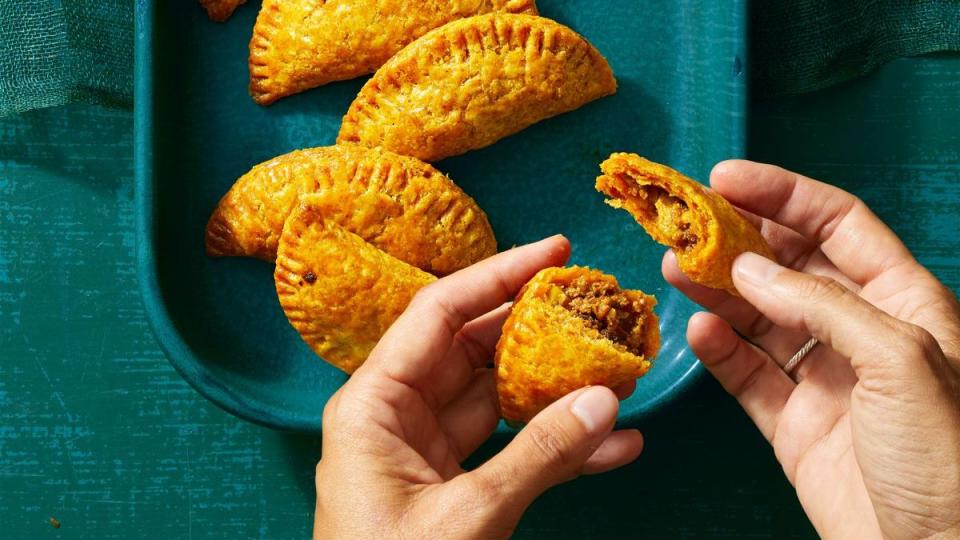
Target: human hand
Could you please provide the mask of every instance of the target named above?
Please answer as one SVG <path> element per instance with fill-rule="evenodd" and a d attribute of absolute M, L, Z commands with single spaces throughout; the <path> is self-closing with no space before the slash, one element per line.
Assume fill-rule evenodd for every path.
<path fill-rule="evenodd" d="M 464 472 L 460 465 L 494 430 L 500 417 L 492 369 L 488 369 L 510 302 L 521 287 L 541 269 L 565 264 L 571 250 L 567 240 L 559 236 L 509 251 L 438 281 L 422 290 L 379 343 L 366 362 L 328 402 L 323 413 L 324 433 L 321 458 L 316 471 L 317 500 L 314 538 L 500 538 L 510 536 L 525 509 L 545 490 L 579 475 L 605 472 L 635 460 L 644 442 L 637 430 L 612 431 L 618 409 L 617 396 L 627 397 L 634 385 L 615 390 L 595 386 L 574 392 L 539 413 L 502 452 L 472 472 Z"/>
<path fill-rule="evenodd" d="M 846 192 L 772 166 L 740 161 L 719 163 L 710 177 L 713 188 L 735 205 L 750 213 L 785 268 L 754 254 L 743 254 L 733 265 L 733 280 L 743 299 L 693 284 L 681 274 L 671 252 L 664 257 L 663 272 L 668 281 L 711 312 L 694 315 L 688 324 L 687 337 L 694 352 L 730 394 L 736 398 L 769 441 L 817 531 L 825 538 L 960 538 L 960 307 L 954 294 L 920 265 L 896 236 L 862 202 Z M 781 368 L 813 335 L 822 342 L 800 363 L 793 380 Z"/>

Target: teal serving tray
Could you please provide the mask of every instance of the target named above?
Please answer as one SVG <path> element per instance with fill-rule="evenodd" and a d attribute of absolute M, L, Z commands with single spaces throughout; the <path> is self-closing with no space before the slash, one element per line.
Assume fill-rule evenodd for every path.
<path fill-rule="evenodd" d="M 138 223 L 138 273 L 146 311 L 161 347 L 180 374 L 205 397 L 242 418 L 279 429 L 318 432 L 325 402 L 347 377 L 315 356 L 288 324 L 275 296 L 271 265 L 258 260 L 210 259 L 204 255 L 203 232 L 209 213 L 235 180 L 257 163 L 295 149 L 333 144 L 341 119 L 364 80 L 334 84 L 288 98 L 266 108 L 254 104 L 247 93 L 247 46 L 260 2 L 249 2 L 225 25 L 209 22 L 194 1 L 138 1 L 136 67 L 136 164 Z M 567 24 L 588 38 L 608 58 L 619 81 L 619 93 L 571 113 L 539 124 L 486 149 L 437 163 L 486 210 L 502 249 L 563 232 L 573 244 L 572 263 L 592 266 L 617 275 L 623 285 L 657 295 L 663 341 L 655 366 L 621 408 L 620 424 L 631 425 L 682 393 L 702 371 L 685 341 L 686 322 L 696 307 L 664 283 L 659 270 L 664 249 L 650 240 L 626 213 L 608 208 L 592 187 L 601 161 L 614 151 L 633 151 L 705 181 L 713 163 L 745 153 L 746 59 L 746 1 L 539 0 L 541 14 Z"/>

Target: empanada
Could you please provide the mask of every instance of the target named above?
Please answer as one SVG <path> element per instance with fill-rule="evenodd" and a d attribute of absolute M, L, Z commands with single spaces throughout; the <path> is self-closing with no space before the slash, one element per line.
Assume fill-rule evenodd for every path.
<path fill-rule="evenodd" d="M 207 12 L 210 19 L 219 22 L 225 21 L 231 16 L 238 6 L 245 3 L 247 0 L 200 0 L 200 3 Z"/>
<path fill-rule="evenodd" d="M 456 21 L 435 30 L 409 45 L 384 65 L 362 89 L 344 118 L 338 140 L 379 147 L 432 162 L 487 146 L 546 118 L 570 111 L 598 98 L 615 93 L 617 85 L 609 64 L 597 50 L 573 30 L 551 20 L 529 15 L 489 14 Z"/>
<path fill-rule="evenodd" d="M 280 98 L 335 81 L 350 79 L 373 72 L 405 46 L 430 30 L 457 19 L 492 12 L 537 14 L 535 0 L 264 0 L 250 45 L 250 91 L 255 101 L 265 106 Z"/>
<path fill-rule="evenodd" d="M 725 199 L 710 189 L 670 168 L 647 160 L 635 154 L 616 153 L 601 165 L 603 175 L 596 180 L 596 189 L 612 198 L 607 201 L 610 206 L 627 210 L 655 241 L 673 248 L 681 270 L 694 282 L 711 288 L 722 289 L 737 295 L 731 276 L 732 263 L 740 254 L 749 251 L 774 259 L 771 249 L 758 230 Z"/>
<path fill-rule="evenodd" d="M 305 195 L 287 221 L 280 240 L 275 275 L 275 283 L 280 303 L 289 320 L 309 346 L 326 361 L 348 373 L 353 373 L 365 360 L 381 337 L 407 306 L 417 291 L 437 278 L 391 256 L 344 229 L 334 221 L 325 219 L 326 203 L 315 195 Z"/>
<path fill-rule="evenodd" d="M 496 240 L 486 216 L 476 203 L 447 177 L 431 166 L 416 159 L 393 154 L 380 149 L 367 149 L 353 144 L 294 151 L 259 165 L 238 180 L 220 202 L 209 221 L 206 231 L 206 251 L 213 256 L 252 256 L 271 261 L 276 257 L 277 243 L 284 223 L 301 194 L 318 193 L 315 206 L 322 207 L 327 218 L 407 263 L 437 275 L 447 275 L 496 253 Z"/>
<path fill-rule="evenodd" d="M 659 348 L 658 318 L 653 311 L 657 299 L 637 291 L 621 289 L 615 277 L 580 266 L 568 268 L 550 268 L 542 271 L 523 287 L 504 326 L 495 357 L 497 389 L 502 416 L 509 421 L 527 422 L 542 409 L 570 392 L 589 385 L 617 386 L 642 376 L 648 371 Z"/>

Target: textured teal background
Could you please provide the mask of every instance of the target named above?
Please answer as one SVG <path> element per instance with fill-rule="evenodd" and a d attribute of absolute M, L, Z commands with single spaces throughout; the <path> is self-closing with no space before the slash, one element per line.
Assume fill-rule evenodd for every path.
<path fill-rule="evenodd" d="M 312 468 L 319 448 L 316 439 L 277 433 L 242 422 L 210 405 L 183 382 L 159 352 L 143 317 L 134 270 L 134 213 L 132 201 L 132 119 L 128 112 L 80 107 L 35 112 L 0 123 L 0 538 L 304 538 L 309 535 L 312 501 Z M 866 79 L 811 96 L 764 102 L 751 111 L 749 155 L 756 159 L 775 161 L 856 191 L 888 221 L 920 258 L 955 290 L 960 286 L 960 104 L 960 58 L 897 60 Z M 525 516 L 518 538 L 601 538 L 631 536 L 654 538 L 815 538 L 768 448 L 736 406 L 712 381 L 705 380 L 681 401 L 644 422 L 649 447 L 637 463 L 617 473 L 580 480 L 547 493 Z M 57 531 L 48 524 L 52 515 L 63 524 Z"/>

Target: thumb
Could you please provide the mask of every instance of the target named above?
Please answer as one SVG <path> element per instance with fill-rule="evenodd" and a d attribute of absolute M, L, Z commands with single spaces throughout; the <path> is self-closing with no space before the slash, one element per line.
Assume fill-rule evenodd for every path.
<path fill-rule="evenodd" d="M 619 402 L 613 391 L 603 386 L 595 386 L 576 391 L 555 402 L 535 416 L 506 448 L 479 468 L 467 475 L 483 495 L 491 498 L 493 506 L 497 507 L 501 515 L 519 518 L 522 513 L 538 496 L 551 487 L 574 478 L 581 473 L 586 462 L 611 432 L 619 409 Z"/>
<path fill-rule="evenodd" d="M 732 279 L 742 296 L 775 324 L 794 330 L 806 331 L 849 360 L 859 379 L 884 383 L 902 382 L 915 389 L 922 389 L 936 377 L 934 372 L 939 366 L 930 360 L 942 359 L 943 355 L 936 340 L 924 329 L 892 317 L 838 282 L 827 277 L 802 273 L 785 268 L 759 255 L 745 253 L 735 260 Z"/>

